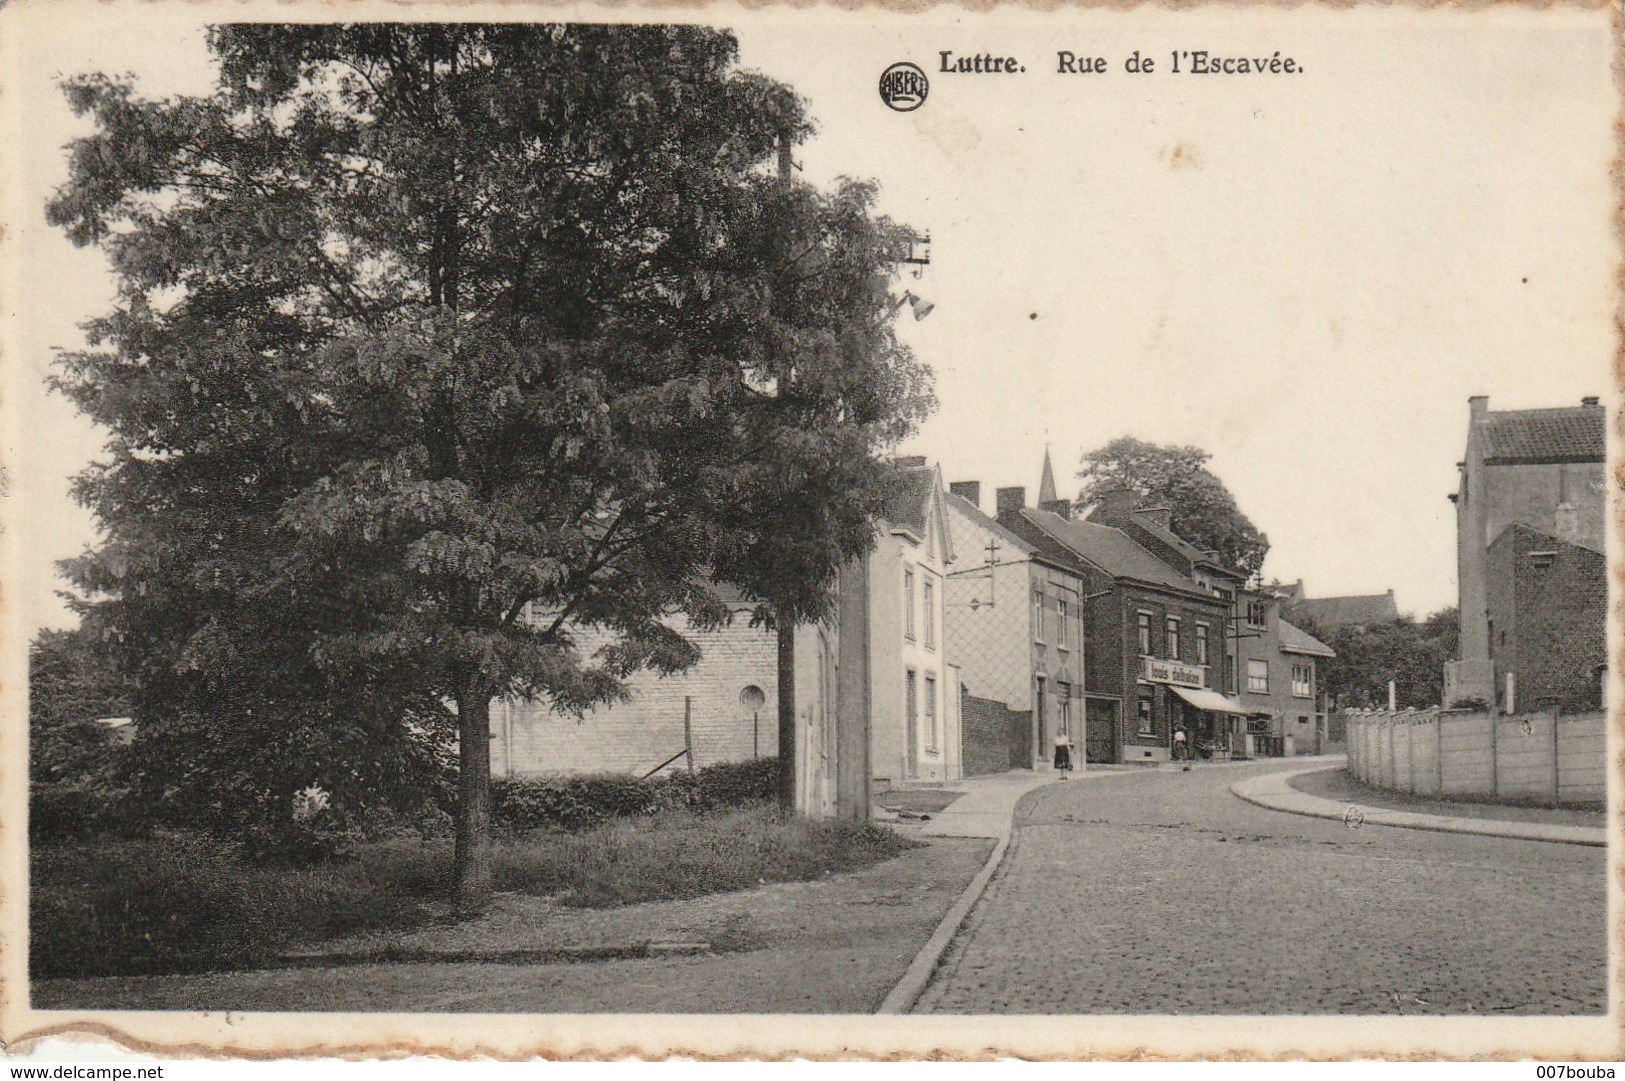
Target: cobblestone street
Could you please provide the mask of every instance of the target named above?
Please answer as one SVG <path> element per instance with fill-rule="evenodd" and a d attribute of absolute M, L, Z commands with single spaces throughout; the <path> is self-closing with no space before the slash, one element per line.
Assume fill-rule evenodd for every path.
<path fill-rule="evenodd" d="M 1253 807 L 1230 794 L 1231 782 L 1293 765 L 1281 761 L 1116 775 L 1044 788 L 1026 797 L 1006 860 L 916 1006 L 918 1012 L 974 1013 L 1381 1014 L 1595 1014 L 1606 1009 L 1605 851 L 1599 848 L 1369 826 L 1360 828 Z"/>

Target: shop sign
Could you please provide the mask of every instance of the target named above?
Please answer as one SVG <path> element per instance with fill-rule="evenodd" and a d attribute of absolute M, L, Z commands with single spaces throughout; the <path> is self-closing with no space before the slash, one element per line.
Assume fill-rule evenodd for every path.
<path fill-rule="evenodd" d="M 1143 682 L 1170 684 L 1198 688 L 1204 686 L 1204 671 L 1201 667 L 1170 660 L 1142 657 L 1142 669 L 1140 678 Z"/>

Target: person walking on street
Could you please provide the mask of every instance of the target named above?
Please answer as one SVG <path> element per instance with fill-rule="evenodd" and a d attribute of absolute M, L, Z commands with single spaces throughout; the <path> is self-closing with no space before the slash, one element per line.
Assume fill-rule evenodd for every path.
<path fill-rule="evenodd" d="M 1063 729 L 1056 733 L 1054 744 L 1053 765 L 1056 770 L 1064 773 L 1071 771 L 1071 747 L 1068 735 Z"/>
<path fill-rule="evenodd" d="M 1183 727 L 1178 727 L 1173 736 L 1173 758 L 1177 761 L 1183 761 L 1185 771 L 1190 771 L 1190 750 L 1186 733 Z"/>

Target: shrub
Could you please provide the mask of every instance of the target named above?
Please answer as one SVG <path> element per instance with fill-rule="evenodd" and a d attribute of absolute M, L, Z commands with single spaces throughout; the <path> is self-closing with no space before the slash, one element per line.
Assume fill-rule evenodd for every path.
<path fill-rule="evenodd" d="M 492 819 L 499 827 L 516 832 L 543 829 L 575 832 L 619 819 L 647 816 L 662 812 L 722 810 L 769 799 L 774 795 L 777 759 L 759 759 L 752 761 L 711 765 L 693 774 L 678 772 L 644 780 L 625 774 L 601 774 L 551 778 L 509 778 L 492 781 Z"/>
<path fill-rule="evenodd" d="M 136 975 L 256 966 L 297 945 L 380 927 L 406 928 L 427 921 L 434 913 L 424 902 L 439 897 L 449 877 L 448 847 L 406 842 L 368 846 L 358 857 L 297 871 L 254 866 L 240 861 L 232 846 L 200 835 L 165 834 L 142 840 L 66 843 L 32 852 L 30 888 L 30 972 L 33 977 Z"/>

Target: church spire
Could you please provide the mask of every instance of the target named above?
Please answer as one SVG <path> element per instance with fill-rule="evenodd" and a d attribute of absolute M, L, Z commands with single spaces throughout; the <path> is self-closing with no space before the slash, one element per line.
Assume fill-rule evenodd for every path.
<path fill-rule="evenodd" d="M 1044 457 L 1038 497 L 1038 506 L 1043 507 L 1058 500 L 1053 470 L 1048 446 L 1046 446 Z"/>

